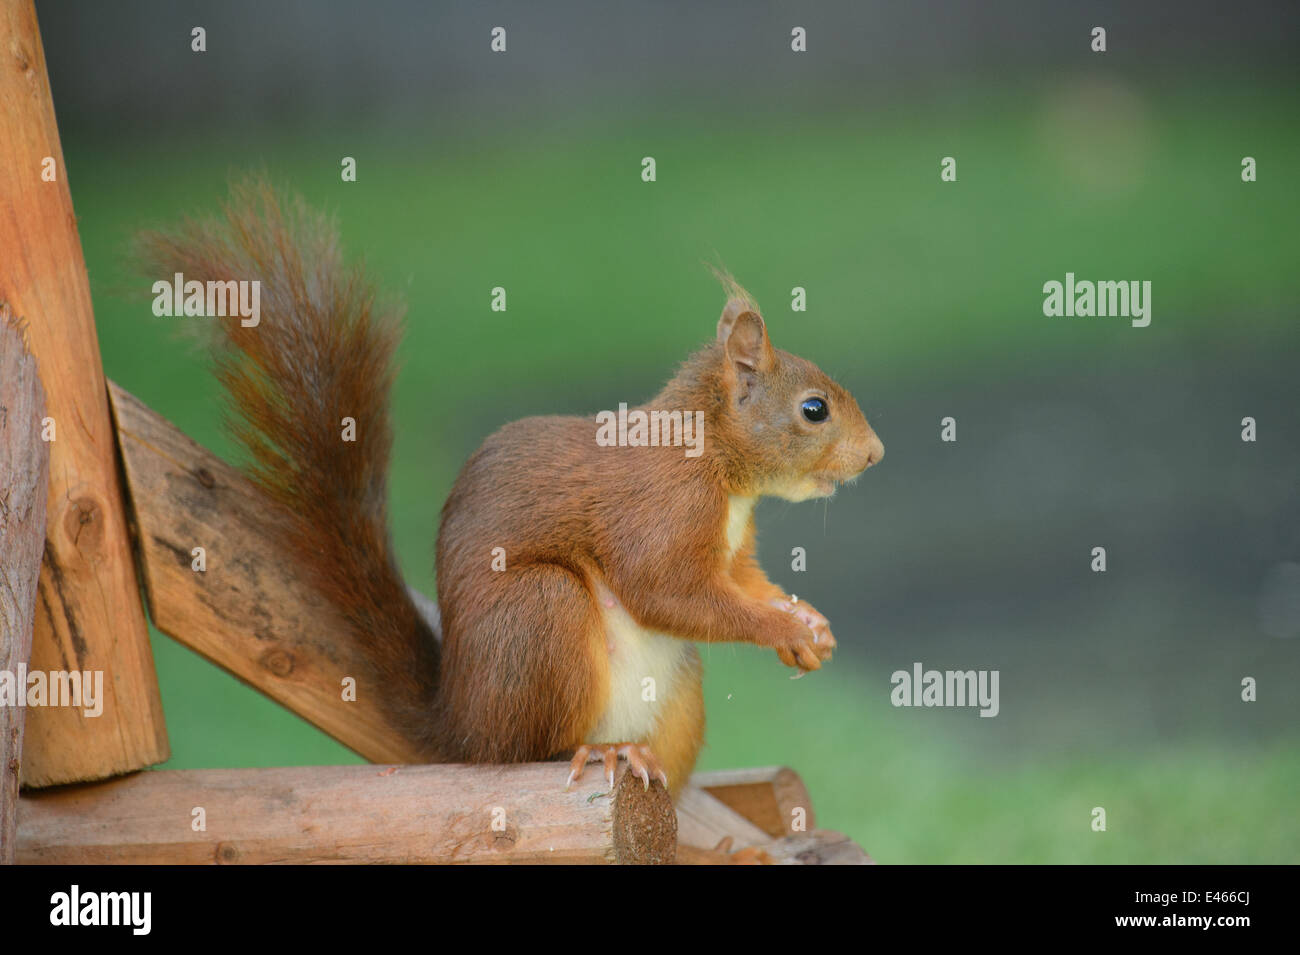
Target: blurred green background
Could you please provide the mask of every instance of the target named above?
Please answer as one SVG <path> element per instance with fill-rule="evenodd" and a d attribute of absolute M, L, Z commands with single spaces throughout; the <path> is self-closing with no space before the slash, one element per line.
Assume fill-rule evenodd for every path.
<path fill-rule="evenodd" d="M 38 4 L 107 374 L 205 445 L 233 458 L 203 359 L 171 320 L 151 315 L 149 281 L 132 273 L 124 248 L 136 230 L 215 210 L 230 177 L 257 166 L 336 214 L 348 249 L 409 306 L 395 405 L 390 512 L 408 579 L 430 594 L 437 513 L 463 459 L 501 423 L 536 413 L 586 413 L 648 398 L 688 352 L 711 336 L 723 296 L 701 262 L 717 255 L 763 305 L 774 344 L 815 361 L 853 391 L 889 450 L 885 462 L 830 502 L 759 507 L 760 556 L 771 577 L 830 617 L 842 649 L 826 669 L 795 682 L 772 654 L 746 646 L 704 646 L 709 727 L 701 769 L 788 763 L 809 782 L 819 825 L 846 831 L 880 862 L 1287 862 L 1300 850 L 1295 791 L 1300 787 L 1300 556 L 1297 238 L 1300 98 L 1276 37 L 1294 25 L 1293 9 L 1260 3 L 1253 28 L 1224 29 L 1210 5 L 1188 5 L 1170 34 L 1148 9 L 1105 4 L 1088 22 L 1026 4 L 996 3 L 990 20 L 952 22 L 961 5 L 881 6 L 891 29 L 848 5 L 821 4 L 808 14 L 722 3 L 713 19 L 672 3 L 644 20 L 584 3 L 539 12 L 509 3 L 478 12 L 389 2 L 366 18 L 342 5 L 130 4 L 110 17 L 88 4 Z M 153 637 L 175 768 L 340 763 L 356 756 L 164 636 Z M 1043 317 L 1041 285 L 1070 271 L 1080 278 L 1152 281 L 1152 323 Z M 925 667 L 1001 671 L 1001 714 L 890 706 L 890 672 Z M 1091 20 L 1112 24 L 1110 54 L 1087 49 Z M 511 28 L 509 53 L 489 54 L 486 30 L 499 21 Z M 788 53 L 789 26 L 809 20 L 810 53 Z M 209 53 L 189 53 L 189 27 L 208 23 Z M 112 44 L 120 67 L 89 59 L 93 43 Z M 1092 547 L 1107 547 L 1108 573 L 1089 571 Z M 358 182 L 340 182 L 341 157 L 357 157 Z M 508 312 L 490 311 L 490 289 L 508 288 Z M 939 442 L 942 417 L 957 419 L 958 442 Z M 1241 182 L 1242 156 L 1258 159 L 1259 181 Z M 807 288 L 808 312 L 790 311 L 791 287 Z M 575 67 L 563 44 L 602 51 Z M 957 182 L 939 181 L 943 156 L 957 158 Z M 1245 676 L 1259 680 L 1259 702 L 1240 701 Z M 1245 415 L 1258 419 L 1258 442 L 1239 440 Z M 658 181 L 641 182 L 641 157 L 656 157 Z M 807 548 L 807 572 L 789 570 L 793 546 Z M 1106 808 L 1108 832 L 1090 830 L 1092 807 Z"/>

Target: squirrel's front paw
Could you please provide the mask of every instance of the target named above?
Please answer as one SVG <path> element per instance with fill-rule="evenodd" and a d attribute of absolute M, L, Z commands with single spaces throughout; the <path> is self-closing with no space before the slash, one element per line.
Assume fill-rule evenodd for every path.
<path fill-rule="evenodd" d="M 791 615 L 781 619 L 779 629 L 769 637 L 759 642 L 775 649 L 780 659 L 785 665 L 798 668 L 802 673 L 820 668 L 822 659 L 829 657 L 830 648 L 804 623 Z"/>
<path fill-rule="evenodd" d="M 818 668 L 821 660 L 829 660 L 836 645 L 827 618 L 806 602 L 792 596 L 788 598 L 777 597 L 770 601 L 771 605 L 791 615 L 801 622 L 811 634 L 812 654 L 817 666 L 807 666 L 796 651 L 792 655 L 794 659 L 789 659 L 779 646 L 778 654 L 786 665 L 793 666 L 797 665 L 806 670 Z M 800 645 L 807 641 L 799 641 Z"/>

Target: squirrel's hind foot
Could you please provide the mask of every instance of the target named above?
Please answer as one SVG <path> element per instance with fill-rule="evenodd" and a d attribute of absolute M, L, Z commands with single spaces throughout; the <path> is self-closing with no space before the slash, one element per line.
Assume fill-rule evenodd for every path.
<path fill-rule="evenodd" d="M 603 761 L 607 782 L 613 787 L 616 767 L 620 756 L 627 760 L 629 771 L 641 779 L 648 791 L 652 777 L 658 779 L 667 789 L 668 779 L 658 760 L 646 745 L 632 742 L 602 744 L 585 744 L 577 748 L 570 764 L 570 773 L 565 786 L 566 790 L 582 775 L 588 762 Z"/>

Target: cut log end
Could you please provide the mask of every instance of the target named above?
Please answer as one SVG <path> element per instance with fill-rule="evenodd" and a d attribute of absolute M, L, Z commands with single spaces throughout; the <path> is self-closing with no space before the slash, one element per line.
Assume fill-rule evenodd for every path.
<path fill-rule="evenodd" d="M 616 783 L 614 792 L 613 841 L 616 863 L 627 864 L 665 865 L 675 863 L 678 837 L 677 820 L 670 796 L 657 780 L 647 789 L 641 779 L 626 770 Z"/>

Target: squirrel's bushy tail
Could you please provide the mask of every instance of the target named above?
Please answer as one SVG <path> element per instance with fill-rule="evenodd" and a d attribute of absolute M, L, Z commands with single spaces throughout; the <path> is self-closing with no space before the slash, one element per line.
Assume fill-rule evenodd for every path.
<path fill-rule="evenodd" d="M 136 248 L 150 274 L 170 281 L 175 272 L 198 282 L 260 281 L 260 321 L 246 328 L 237 317 L 206 320 L 214 329 L 215 373 L 229 397 L 229 425 L 251 458 L 245 472 L 283 508 L 282 544 L 313 584 L 344 617 L 381 685 L 376 687 L 395 726 L 432 755 L 434 700 L 439 660 L 438 643 L 408 593 L 393 552 L 386 512 L 386 477 L 392 437 L 388 410 L 396 347 L 401 335 L 400 309 L 380 302 L 360 267 L 345 265 L 335 224 L 297 198 L 281 199 L 262 176 L 234 184 L 222 218 L 184 221 L 177 229 L 142 234 Z M 344 440 L 348 418 L 354 423 L 352 440 Z"/>

